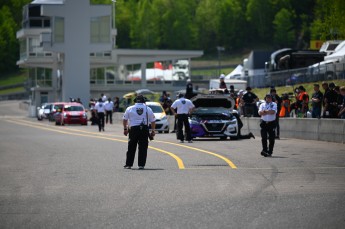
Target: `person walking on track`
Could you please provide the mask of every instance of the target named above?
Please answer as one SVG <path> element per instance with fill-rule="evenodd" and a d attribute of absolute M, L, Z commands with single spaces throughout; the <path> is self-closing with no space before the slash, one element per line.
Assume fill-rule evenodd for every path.
<path fill-rule="evenodd" d="M 135 100 L 135 104 L 127 108 L 123 116 L 123 123 L 124 131 L 123 133 L 126 137 L 129 133 L 128 150 L 126 156 L 126 163 L 124 167 L 126 169 L 131 169 L 134 162 L 137 145 L 138 145 L 138 165 L 139 169 L 144 169 L 145 165 L 146 165 L 148 144 L 148 137 L 152 140 L 155 134 L 155 117 L 153 112 L 151 108 L 145 105 L 145 99 L 142 95 L 138 95 Z M 149 126 L 151 123 L 151 133 L 149 133 Z"/>
<path fill-rule="evenodd" d="M 177 136 L 179 140 L 180 138 L 180 143 L 184 142 L 183 126 L 183 124 L 185 129 L 186 135 L 186 140 L 190 143 L 192 143 L 192 139 L 191 132 L 188 120 L 188 118 L 195 106 L 194 105 L 189 99 L 184 98 L 184 94 L 180 93 L 177 100 L 175 100 L 171 107 L 171 112 L 172 110 L 173 115 L 177 116 Z M 175 109 L 177 109 L 177 112 L 175 112 Z"/>

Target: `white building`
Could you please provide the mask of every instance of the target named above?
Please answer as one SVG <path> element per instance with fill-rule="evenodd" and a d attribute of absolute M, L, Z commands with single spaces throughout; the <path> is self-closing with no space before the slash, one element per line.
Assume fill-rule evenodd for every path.
<path fill-rule="evenodd" d="M 90 0 L 35 0 L 30 4 L 24 6 L 22 29 L 17 32 L 17 38 L 20 42 L 20 59 L 17 63 L 20 67 L 29 69 L 29 82 L 32 93 L 32 106 L 35 107 L 44 102 L 67 101 L 71 98 L 81 98 L 83 103 L 87 104 L 90 98 L 97 98 L 103 93 L 113 96 L 143 88 L 160 91 L 175 91 L 185 87 L 185 82 L 173 81 L 147 81 L 145 77 L 146 64 L 156 61 L 170 61 L 182 59 L 189 59 L 203 55 L 202 51 L 152 50 L 115 49 L 117 31 L 114 25 L 115 5 L 90 5 Z M 141 65 L 142 75 L 141 81 L 129 81 L 120 77 L 123 70 L 120 66 L 133 65 Z"/>

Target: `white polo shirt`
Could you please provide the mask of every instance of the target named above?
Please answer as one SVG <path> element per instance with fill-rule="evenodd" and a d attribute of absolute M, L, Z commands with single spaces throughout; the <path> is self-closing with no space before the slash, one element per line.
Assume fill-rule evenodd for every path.
<path fill-rule="evenodd" d="M 112 101 L 106 101 L 104 105 L 105 106 L 105 110 L 108 111 L 112 111 L 114 107 L 114 105 Z"/>
<path fill-rule="evenodd" d="M 193 103 L 188 99 L 184 98 L 180 98 L 176 100 L 175 100 L 171 107 L 174 109 L 178 108 L 177 109 L 177 114 L 188 114 L 190 110 L 191 109 L 195 107 Z"/>
<path fill-rule="evenodd" d="M 269 122 L 274 121 L 276 118 L 277 108 L 277 104 L 274 102 L 269 103 L 265 102 L 261 104 L 260 105 L 259 110 L 258 112 L 266 110 L 273 110 L 276 112 L 273 114 L 261 115 L 261 119 L 264 121 Z"/>
<path fill-rule="evenodd" d="M 98 113 L 104 113 L 105 111 L 105 107 L 103 102 L 97 102 L 94 108 L 96 109 Z"/>
<path fill-rule="evenodd" d="M 129 120 L 129 125 L 130 127 L 134 126 L 138 126 L 142 124 L 143 123 L 146 125 L 148 125 L 147 121 L 148 122 L 150 123 L 155 122 L 155 117 L 153 112 L 151 108 L 142 103 L 135 103 L 135 105 L 128 107 L 125 112 L 123 116 L 124 121 L 125 120 Z M 146 116 L 146 112 L 147 110 L 147 114 Z"/>

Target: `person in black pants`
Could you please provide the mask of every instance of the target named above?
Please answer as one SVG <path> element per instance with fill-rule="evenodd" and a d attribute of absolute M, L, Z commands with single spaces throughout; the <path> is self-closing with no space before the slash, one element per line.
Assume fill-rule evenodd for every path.
<path fill-rule="evenodd" d="M 177 131 L 178 139 L 180 139 L 180 143 L 184 143 L 184 139 L 183 126 L 185 127 L 186 136 L 186 140 L 190 143 L 193 143 L 192 139 L 191 132 L 188 120 L 189 115 L 194 108 L 195 107 L 193 103 L 188 99 L 184 98 L 184 94 L 179 94 L 179 99 L 175 100 L 170 109 L 175 116 L 177 116 Z M 177 113 L 176 114 L 175 109 L 177 109 Z"/>
<path fill-rule="evenodd" d="M 260 124 L 261 129 L 262 147 L 261 155 L 265 157 L 269 157 L 273 154 L 273 150 L 275 142 L 275 132 L 274 130 L 276 126 L 276 122 L 277 104 L 274 102 L 272 102 L 272 96 L 271 94 L 267 94 L 265 98 L 265 102 L 260 105 L 258 113 L 261 117 Z M 269 147 L 267 147 L 267 137 L 268 135 L 269 143 Z"/>
<path fill-rule="evenodd" d="M 126 137 L 129 133 L 128 150 L 126 156 L 126 163 L 124 167 L 125 169 L 129 169 L 133 166 L 137 145 L 138 147 L 138 165 L 139 169 L 144 169 L 146 162 L 147 156 L 148 142 L 149 134 L 152 139 L 155 134 L 155 117 L 153 112 L 151 108 L 145 105 L 145 100 L 143 96 L 140 95 L 135 98 L 135 105 L 128 107 L 125 112 L 123 116 L 123 120 L 124 134 Z M 151 124 L 151 133 L 149 133 L 149 124 Z"/>
<path fill-rule="evenodd" d="M 280 130 L 279 119 L 280 109 L 281 111 L 282 98 L 277 95 L 276 93 L 276 89 L 274 88 L 273 87 L 270 91 L 270 92 L 272 96 L 272 101 L 276 103 L 277 105 L 276 120 L 275 137 L 276 139 L 280 139 Z"/>
<path fill-rule="evenodd" d="M 99 131 L 100 133 L 102 129 L 104 132 L 104 122 L 105 112 L 105 108 L 104 103 L 101 98 L 100 98 L 98 102 L 97 102 L 95 106 L 95 110 L 97 111 L 97 115 Z"/>

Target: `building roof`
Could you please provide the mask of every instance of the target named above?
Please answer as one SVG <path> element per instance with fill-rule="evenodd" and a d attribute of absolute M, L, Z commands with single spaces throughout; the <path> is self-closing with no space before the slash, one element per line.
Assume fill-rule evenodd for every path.
<path fill-rule="evenodd" d="M 64 4 L 64 1 L 66 0 L 35 0 L 30 4 Z"/>

